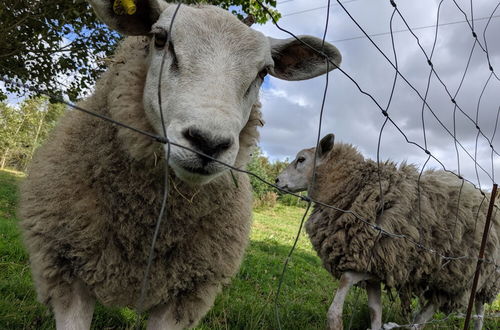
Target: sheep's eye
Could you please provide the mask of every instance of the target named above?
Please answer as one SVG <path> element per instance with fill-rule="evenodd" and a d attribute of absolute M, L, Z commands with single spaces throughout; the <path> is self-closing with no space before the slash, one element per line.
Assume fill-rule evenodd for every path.
<path fill-rule="evenodd" d="M 268 73 L 268 69 L 267 67 L 263 69 L 258 73 L 258 77 L 263 80 Z"/>
<path fill-rule="evenodd" d="M 168 35 L 169 34 L 165 31 L 163 30 L 156 33 L 155 33 L 154 37 L 154 41 L 155 47 L 159 49 L 163 49 L 165 46 L 167 41 Z"/>
<path fill-rule="evenodd" d="M 297 159 L 297 163 L 301 163 L 305 161 L 305 157 L 300 157 Z"/>

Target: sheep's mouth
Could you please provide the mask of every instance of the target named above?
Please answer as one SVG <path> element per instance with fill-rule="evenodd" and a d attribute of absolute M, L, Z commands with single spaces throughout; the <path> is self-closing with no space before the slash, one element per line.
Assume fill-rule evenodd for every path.
<path fill-rule="evenodd" d="M 175 173 L 177 177 L 189 184 L 204 184 L 209 182 L 215 178 L 223 172 L 215 168 L 211 167 L 199 167 L 182 164 L 170 163 L 171 166 Z"/>
<path fill-rule="evenodd" d="M 169 165 L 174 171 L 177 177 L 183 181 L 190 184 L 204 184 L 209 182 L 220 175 L 225 172 L 226 168 L 217 162 L 212 160 L 208 161 L 195 154 L 187 153 L 175 152 L 175 149 L 168 160 Z"/>
<path fill-rule="evenodd" d="M 207 168 L 203 167 L 198 167 L 182 166 L 182 168 L 186 171 L 194 174 L 205 175 L 213 175 L 214 173 L 213 171 L 209 171 Z"/>

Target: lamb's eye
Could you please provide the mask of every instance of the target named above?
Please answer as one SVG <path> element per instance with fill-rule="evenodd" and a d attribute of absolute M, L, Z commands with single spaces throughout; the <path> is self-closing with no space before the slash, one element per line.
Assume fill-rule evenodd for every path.
<path fill-rule="evenodd" d="M 168 34 L 166 31 L 162 30 L 154 34 L 154 43 L 156 48 L 159 49 L 163 49 L 165 46 L 167 41 L 168 35 Z"/>
<path fill-rule="evenodd" d="M 268 73 L 268 69 L 266 66 L 265 68 L 261 70 L 258 74 L 258 77 L 263 80 Z"/>
<path fill-rule="evenodd" d="M 300 157 L 297 159 L 297 163 L 301 163 L 305 161 L 305 157 Z"/>

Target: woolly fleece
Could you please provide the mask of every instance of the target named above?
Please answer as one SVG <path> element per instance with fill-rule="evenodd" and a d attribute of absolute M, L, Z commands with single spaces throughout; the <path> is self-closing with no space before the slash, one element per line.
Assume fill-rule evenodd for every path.
<path fill-rule="evenodd" d="M 419 172 L 415 166 L 403 163 L 398 168 L 392 161 L 380 164 L 383 199 L 383 211 L 380 206 L 379 176 L 376 162 L 366 159 L 351 145 L 339 143 L 334 146 L 317 167 L 317 177 L 314 185 L 310 191 L 313 198 L 343 210 L 350 210 L 372 224 L 377 225 L 391 233 L 408 235 L 413 240 L 433 249 L 446 256 L 477 256 L 479 249 L 489 201 L 489 194 L 484 197 L 470 184 L 464 183 L 453 175 L 443 171 L 425 171 L 420 180 L 420 195 L 418 185 Z M 385 236 L 358 220 L 354 215 L 316 205 L 306 224 L 306 230 L 314 247 L 327 270 L 337 278 L 347 270 L 373 274 L 388 286 L 400 289 L 404 294 L 416 296 L 438 303 L 442 311 L 449 312 L 466 306 L 476 266 L 476 260 L 445 260 L 405 239 Z M 490 264 L 483 264 L 478 290 L 478 297 L 486 302 L 494 300 L 500 289 L 500 273 Z M 500 263 L 500 218 L 494 215 L 485 254 L 487 260 Z"/>
<path fill-rule="evenodd" d="M 151 242 L 161 203 L 165 171 L 163 147 L 149 138 L 77 111 L 68 111 L 47 143 L 37 151 L 21 190 L 20 216 L 39 300 L 49 305 L 53 297 L 67 295 L 70 285 L 81 280 L 103 305 L 135 307 L 146 267 Z M 167 211 L 156 244 L 155 255 L 150 274 L 145 309 L 164 303 L 172 305 L 178 319 L 187 319 L 193 326 L 212 305 L 216 294 L 238 270 L 248 239 L 251 223 L 252 196 L 248 175 L 234 172 L 235 181 L 227 172 L 206 185 L 191 187 L 171 175 Z M 98 82 L 93 95 L 81 103 L 81 107 L 109 116 L 119 121 L 147 131 L 153 131 L 145 116 L 142 104 L 142 95 L 146 73 L 147 39 L 143 37 L 129 37 L 120 46 L 108 70 Z M 250 150 L 258 138 L 256 126 L 260 125 L 260 103 L 253 107 L 248 123 L 240 135 L 240 148 L 235 166 L 243 167 L 249 160 Z"/>

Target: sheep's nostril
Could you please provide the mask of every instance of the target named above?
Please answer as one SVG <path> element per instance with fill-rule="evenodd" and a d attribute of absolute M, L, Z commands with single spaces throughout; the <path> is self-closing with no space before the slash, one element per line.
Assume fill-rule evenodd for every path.
<path fill-rule="evenodd" d="M 278 179 L 280 178 L 276 178 L 275 181 L 276 184 L 278 184 L 280 180 Z"/>
<path fill-rule="evenodd" d="M 196 128 L 190 127 L 183 132 L 183 136 L 196 148 L 200 151 L 209 156 L 214 157 L 223 152 L 227 150 L 231 147 L 233 143 L 233 139 L 226 137 L 214 136 L 209 132 L 203 131 Z"/>
<path fill-rule="evenodd" d="M 216 146 L 217 149 L 223 151 L 229 149 L 231 147 L 232 143 L 231 139 L 223 139 L 222 142 L 217 145 Z"/>

